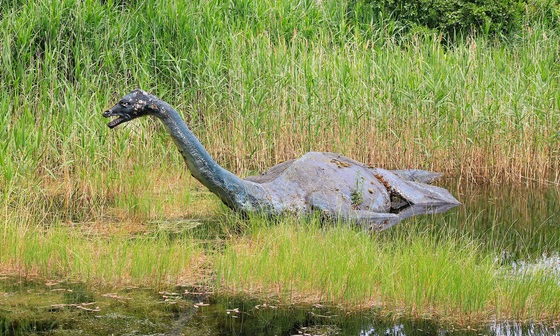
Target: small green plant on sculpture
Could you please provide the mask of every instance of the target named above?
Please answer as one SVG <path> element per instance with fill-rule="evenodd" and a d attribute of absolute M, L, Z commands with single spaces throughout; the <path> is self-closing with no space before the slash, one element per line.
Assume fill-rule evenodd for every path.
<path fill-rule="evenodd" d="M 364 185 L 364 178 L 358 175 L 356 179 L 355 189 L 352 191 L 351 196 L 351 201 L 353 208 L 357 208 L 363 201 L 363 195 L 362 193 Z"/>

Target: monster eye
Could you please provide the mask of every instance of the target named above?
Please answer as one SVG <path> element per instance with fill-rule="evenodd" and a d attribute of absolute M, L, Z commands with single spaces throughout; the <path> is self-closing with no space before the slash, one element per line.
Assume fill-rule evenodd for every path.
<path fill-rule="evenodd" d="M 129 106 L 129 103 L 125 101 L 121 101 L 120 104 L 121 106 L 126 108 L 127 107 Z"/>

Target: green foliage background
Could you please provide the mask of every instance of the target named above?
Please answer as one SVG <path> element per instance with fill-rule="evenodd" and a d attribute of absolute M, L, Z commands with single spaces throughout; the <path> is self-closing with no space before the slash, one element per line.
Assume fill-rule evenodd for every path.
<path fill-rule="evenodd" d="M 332 150 L 393 168 L 412 166 L 458 172 L 466 161 L 482 169 L 470 175 L 489 174 L 497 165 L 493 152 L 519 158 L 528 176 L 543 174 L 529 171 L 535 167 L 546 167 L 547 173 L 554 169 L 558 154 L 559 57 L 558 2 L 550 0 L 512 1 L 394 1 L 376 2 L 367 0 L 329 1 L 325 0 L 289 1 L 216 0 L 167 2 L 158 0 L 132 1 L 66 0 L 20 1 L 0 0 L 0 162 L 0 185 L 47 175 L 56 178 L 86 168 L 104 170 L 126 157 L 135 163 L 140 152 L 155 163 L 165 160 L 180 165 L 180 159 L 168 155 L 174 149 L 165 135 L 143 126 L 142 141 L 129 143 L 131 129 L 109 134 L 99 113 L 136 86 L 157 94 L 177 107 L 213 155 L 235 172 L 260 169 L 308 150 Z M 462 147 L 478 150 L 483 162 L 458 149 Z M 383 157 L 388 150 L 402 153 L 401 159 Z M 504 162 L 501 175 L 512 169 Z M 541 160 L 528 163 L 533 155 Z M 511 148 L 521 142 L 522 148 Z"/>

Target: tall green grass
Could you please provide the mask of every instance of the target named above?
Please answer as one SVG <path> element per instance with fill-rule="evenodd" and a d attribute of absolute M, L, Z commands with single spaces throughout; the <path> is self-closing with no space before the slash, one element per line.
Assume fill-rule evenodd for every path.
<path fill-rule="evenodd" d="M 289 217 L 273 223 L 260 217 L 243 222 L 242 234 L 230 232 L 229 238 L 210 245 L 210 250 L 193 230 L 171 235 L 169 231 L 155 230 L 130 234 L 130 227 L 105 231 L 101 227 L 83 225 L 71 227 L 57 223 L 49 228 L 36 227 L 25 214 L 0 226 L 2 249 L 0 256 L 0 273 L 32 278 L 76 280 L 100 288 L 131 286 L 170 288 L 178 284 L 211 286 L 220 295 L 247 295 L 265 300 L 279 300 L 284 304 L 315 303 L 332 304 L 348 310 L 373 309 L 394 316 L 432 318 L 460 323 L 479 323 L 492 320 L 555 320 L 560 312 L 560 305 L 557 300 L 560 291 L 557 276 L 544 268 L 527 268 L 521 271 L 502 265 L 494 254 L 486 252 L 475 240 L 453 236 L 438 237 L 426 230 L 387 239 L 384 235 L 365 232 L 348 226 L 324 225 L 312 218 L 304 222 Z"/>
<path fill-rule="evenodd" d="M 272 227 L 262 227 L 252 230 L 245 239 L 233 239 L 218 258 L 216 267 L 221 291 L 237 294 L 247 294 L 264 298 L 274 297 L 286 303 L 305 302 L 329 302 L 353 309 L 357 307 L 376 308 L 388 314 L 453 320 L 461 323 L 478 322 L 496 319 L 555 319 L 560 311 L 556 298 L 560 291 L 560 287 L 554 275 L 543 269 L 541 273 L 514 273 L 501 266 L 491 254 L 481 252 L 480 247 L 475 241 L 450 236 L 440 240 L 427 232 L 387 240 L 344 227 L 322 229 L 319 225 L 300 225 L 288 219 Z"/>
<path fill-rule="evenodd" d="M 84 282 L 89 286 L 120 288 L 131 285 L 161 288 L 168 288 L 177 284 L 205 281 L 206 254 L 200 244 L 186 235 L 171 239 L 166 233 L 132 236 L 126 233 L 102 235 L 94 231 L 88 231 L 78 227 L 73 228 L 65 225 L 55 224 L 47 229 L 39 227 L 19 217 L 20 222 L 11 222 L 3 223 L 0 230 L 0 241 L 2 245 L 2 252 L 0 256 L 0 272 L 29 278 L 60 279 L 67 279 Z"/>
<path fill-rule="evenodd" d="M 116 166 L 129 170 L 134 163 L 144 170 L 168 161 L 172 167 L 183 167 L 160 126 L 148 120 L 109 133 L 99 113 L 138 85 L 160 96 L 181 110 L 191 127 L 219 162 L 237 173 L 259 170 L 311 150 L 340 152 L 372 164 L 392 168 L 418 167 L 445 171 L 451 178 L 470 181 L 558 182 L 558 127 L 559 123 L 558 56 L 558 30 L 537 20 L 538 11 L 533 12 L 533 22 L 506 41 L 474 37 L 451 46 L 442 44 L 438 35 L 410 35 L 396 39 L 389 20 L 356 27 L 345 16 L 345 2 L 265 2 L 237 1 L 226 3 L 218 1 L 164 3 L 156 0 L 137 2 L 53 0 L 39 2 L 9 3 L 1 7 L 0 94 L 0 135 L 2 139 L 0 185 L 50 176 L 109 170 Z"/>

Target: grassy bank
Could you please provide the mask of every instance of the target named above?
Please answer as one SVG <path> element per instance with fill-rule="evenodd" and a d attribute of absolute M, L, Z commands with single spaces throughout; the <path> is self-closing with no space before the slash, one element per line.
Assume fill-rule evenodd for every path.
<path fill-rule="evenodd" d="M 257 230 L 246 239 L 233 241 L 219 258 L 217 267 L 222 285 L 229 291 L 265 297 L 272 295 L 288 303 L 301 301 L 328 302 L 352 309 L 357 307 L 376 308 L 388 314 L 468 322 L 476 322 L 505 319 L 525 320 L 538 319 L 556 320 L 560 311 L 560 305 L 555 298 L 560 294 L 560 286 L 555 276 L 545 271 L 540 272 L 514 273 L 500 266 L 491 255 L 480 253 L 479 248 L 475 242 L 452 237 L 437 239 L 427 233 L 386 241 L 344 228 L 325 230 L 312 226 L 299 226 L 295 223 L 287 221 L 275 227 Z"/>
<path fill-rule="evenodd" d="M 412 218 L 385 232 L 371 233 L 356 228 L 328 223 L 324 226 L 315 218 L 300 219 L 286 218 L 273 221 L 256 217 L 248 220 L 235 216 L 208 193 L 197 190 L 197 184 L 184 174 L 165 190 L 157 190 L 157 178 L 148 173 L 141 183 L 125 182 L 129 196 L 112 197 L 112 204 L 104 209 L 93 207 L 87 213 L 87 203 L 74 203 L 66 207 L 55 198 L 32 199 L 26 195 L 2 209 L 0 233 L 0 274 L 52 280 L 80 281 L 93 291 L 136 286 L 172 291 L 176 285 L 209 287 L 217 295 L 245 295 L 267 302 L 332 304 L 351 311 L 367 309 L 394 316 L 427 318 L 467 325 L 496 320 L 534 320 L 555 321 L 560 314 L 558 274 L 548 267 L 516 270 L 514 260 L 538 261 L 540 256 L 554 254 L 560 247 L 560 233 L 558 229 L 558 195 L 555 189 L 546 194 L 490 192 L 462 194 L 471 197 L 465 206 L 443 215 Z"/>
<path fill-rule="evenodd" d="M 17 223 L 2 226 L 0 235 L 3 251 L 0 257 L 0 272 L 30 278 L 78 280 L 94 288 L 121 288 L 125 286 L 141 286 L 168 290 L 177 285 L 209 286 L 218 295 L 248 295 L 254 298 L 287 304 L 310 303 L 333 304 L 348 310 L 372 309 L 394 316 L 430 318 L 457 323 L 478 323 L 495 320 L 536 320 L 555 321 L 560 313 L 560 305 L 557 300 L 560 290 L 556 276 L 545 269 L 514 272 L 511 268 L 499 265 L 494 256 L 483 252 L 474 240 L 451 238 L 436 238 L 428 232 L 400 236 L 390 240 L 346 227 L 322 227 L 313 220 L 303 223 L 288 218 L 270 225 L 257 218 L 242 236 L 235 235 L 207 249 L 192 231 L 170 236 L 166 231 L 145 232 L 132 236 L 116 229 L 108 235 L 90 226 L 88 230 L 63 226 L 40 229 Z"/>
<path fill-rule="evenodd" d="M 259 218 L 241 219 L 222 206 L 217 198 L 202 189 L 186 173 L 177 177 L 163 189 L 159 189 L 161 180 L 171 180 L 170 172 L 154 171 L 119 175 L 107 181 L 107 201 L 77 197 L 64 204 L 64 186 L 45 188 L 46 194 L 27 194 L 11 197 L 11 203 L 5 203 L 0 216 L 0 274 L 52 280 L 82 281 L 91 291 L 137 286 L 172 291 L 176 284 L 209 287 L 218 295 L 247 295 L 257 299 L 288 304 L 305 302 L 337 305 L 349 310 L 366 309 L 406 317 L 425 317 L 462 324 L 478 323 L 493 320 L 556 320 L 560 313 L 558 275 L 546 268 L 514 271 L 512 260 L 534 261 L 544 254 L 552 254 L 560 249 L 560 233 L 558 229 L 558 192 L 553 189 L 544 194 L 515 190 L 509 195 L 500 190 L 452 191 L 465 199 L 465 205 L 443 215 L 412 218 L 385 232 L 369 233 L 356 228 L 331 224 L 321 225 L 316 218 L 298 219 L 286 218 L 275 221 Z"/>
<path fill-rule="evenodd" d="M 35 226 L 16 223 L 8 223 L 3 226 L 0 236 L 3 246 L 0 262 L 1 273 L 29 278 L 54 279 L 69 279 L 83 282 L 92 287 L 107 288 L 121 288 L 131 285 L 140 285 L 154 288 L 169 287 L 170 284 L 189 283 L 205 278 L 205 267 L 206 257 L 203 250 L 194 240 L 182 239 L 172 240 L 166 235 L 151 235 L 132 237 L 128 234 L 112 232 L 110 236 L 103 236 L 94 228 L 70 228 L 66 226 L 55 225 L 47 230 Z"/>

